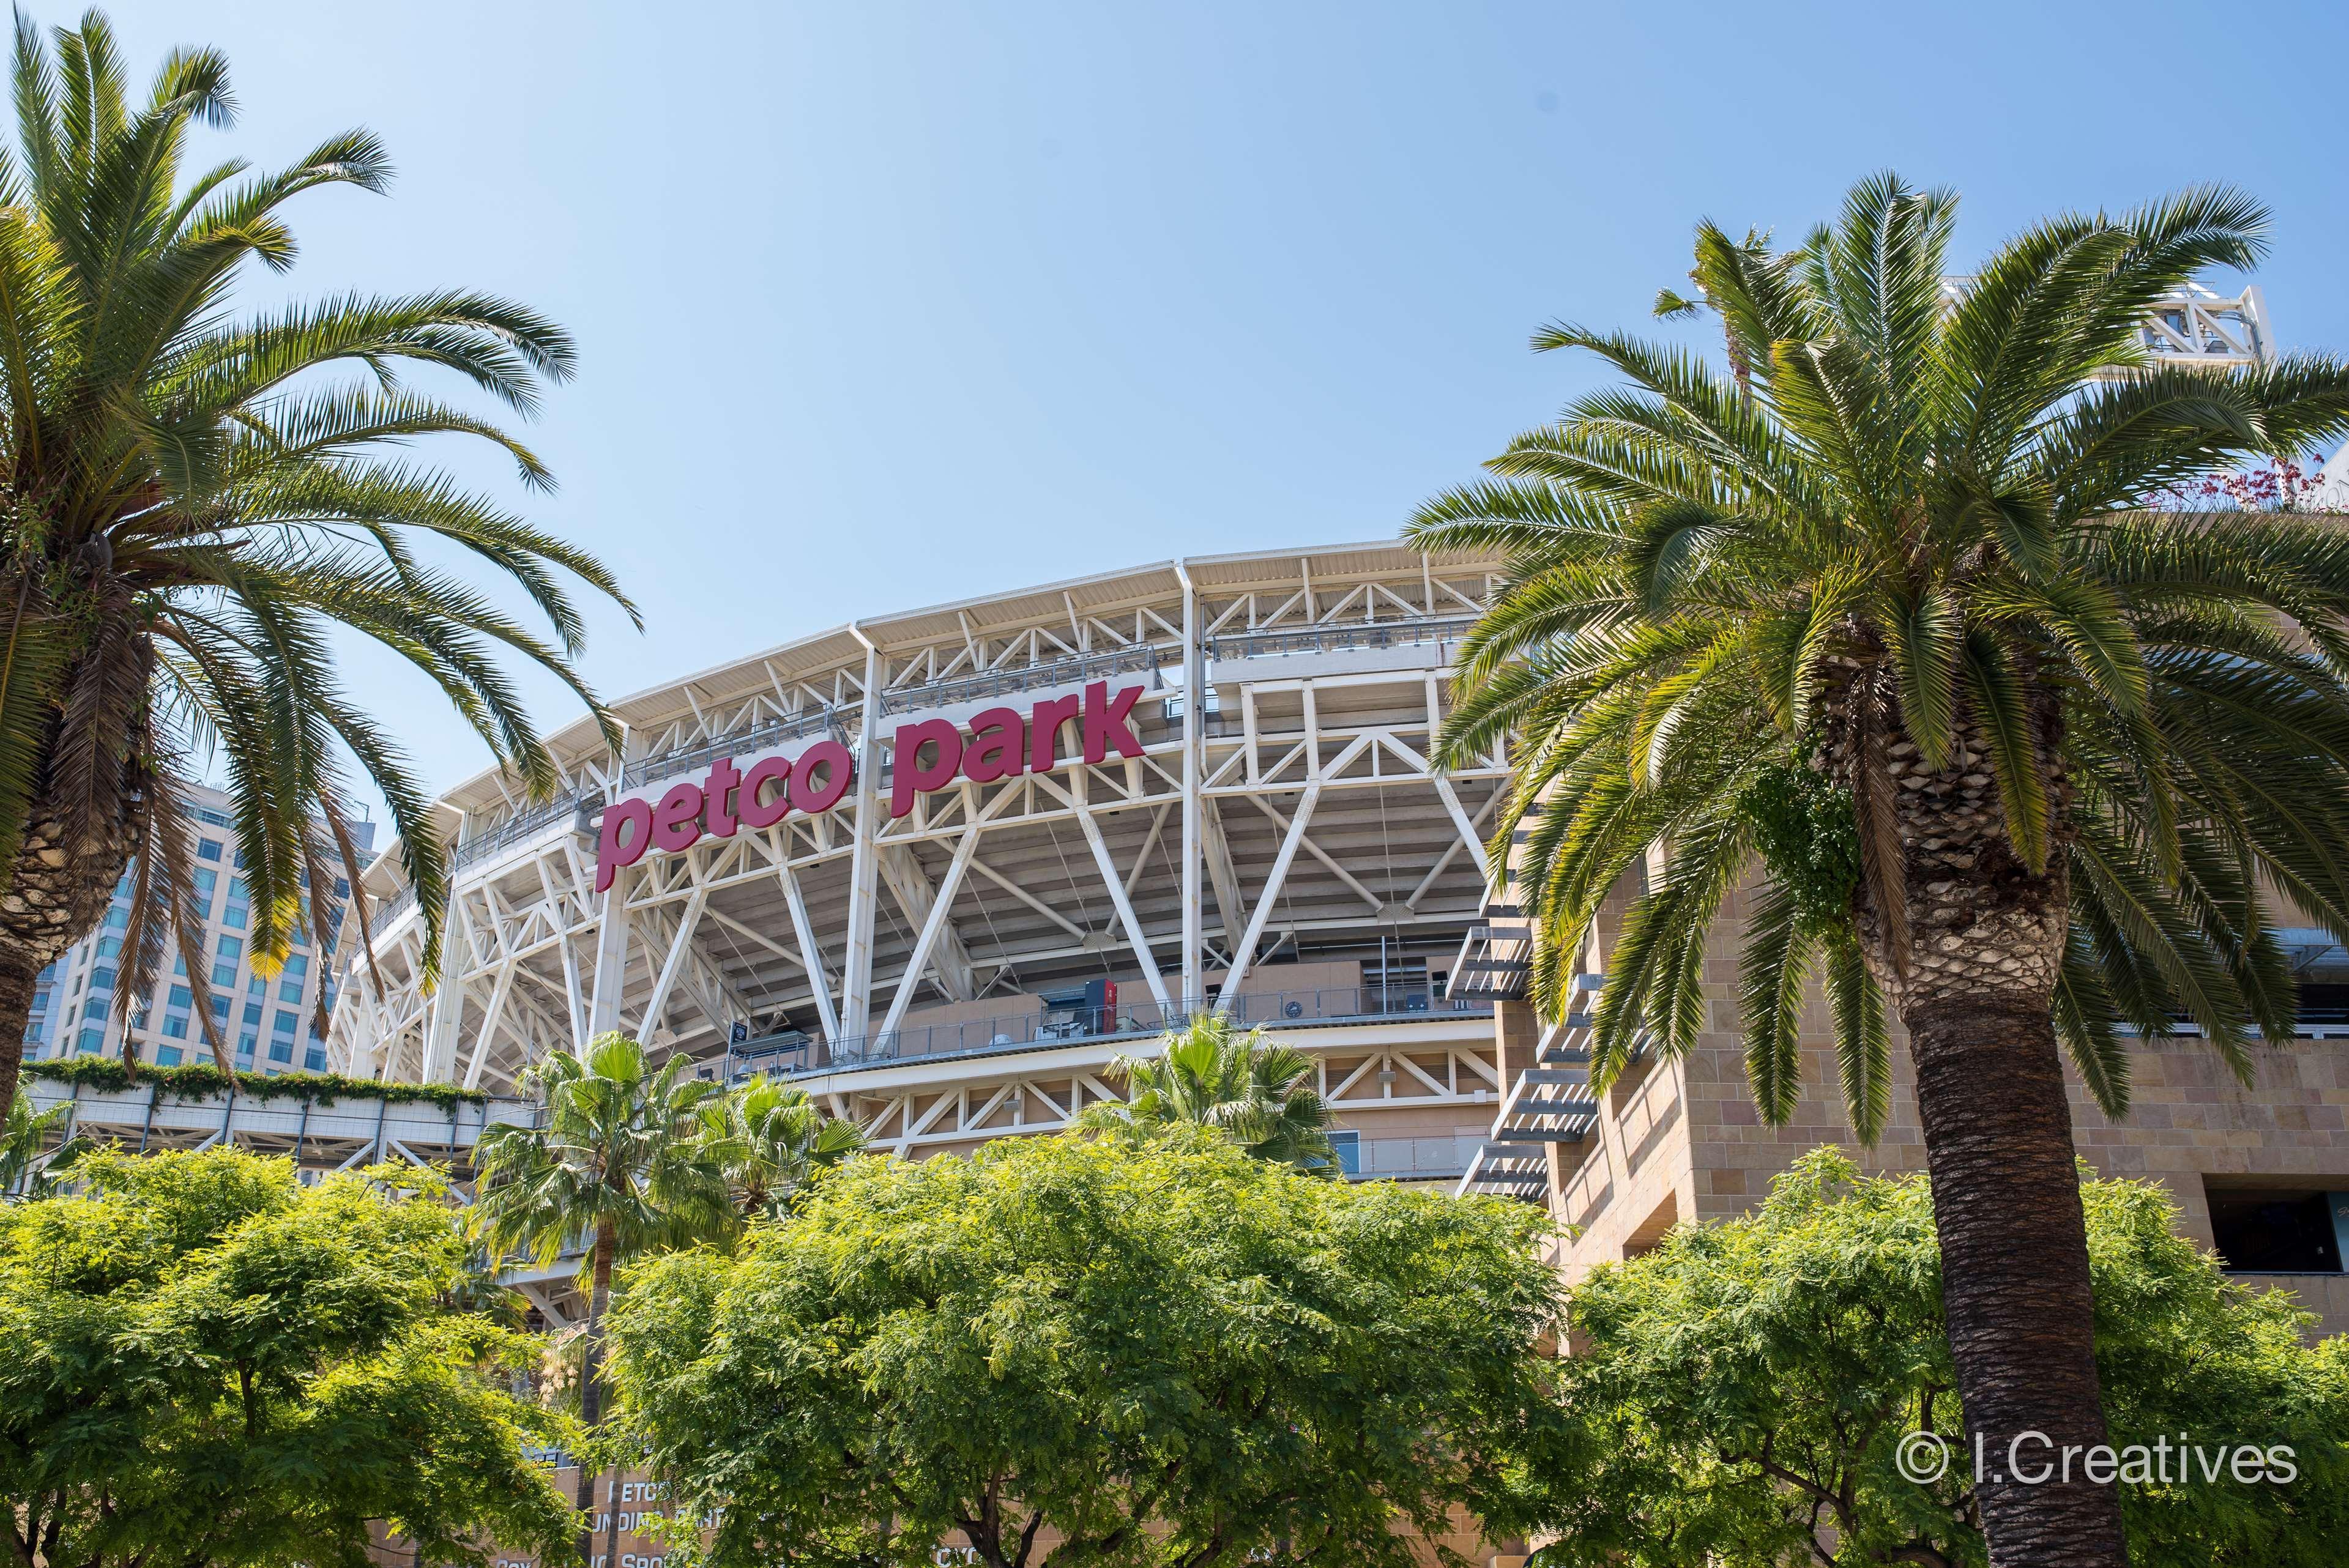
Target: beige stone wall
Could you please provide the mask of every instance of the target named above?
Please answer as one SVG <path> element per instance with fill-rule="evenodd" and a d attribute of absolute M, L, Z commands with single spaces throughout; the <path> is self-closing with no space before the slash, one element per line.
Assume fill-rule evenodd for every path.
<path fill-rule="evenodd" d="M 1874 1150 L 1859 1149 L 1842 1109 L 1836 1061 L 1822 1004 L 1806 1017 L 1803 1097 L 1786 1127 L 1763 1126 L 1746 1088 L 1735 999 L 1736 956 L 1747 900 L 1742 892 L 1726 903 L 1706 969 L 1712 1026 L 1684 1062 L 1644 1064 L 1617 1084 L 1603 1102 L 1598 1136 L 1580 1146 L 1558 1145 L 1553 1157 L 1553 1213 L 1579 1231 L 1560 1248 L 1569 1282 L 1600 1262 L 1623 1258 L 1677 1220 L 1726 1218 L 1750 1210 L 1797 1153 L 1826 1142 L 1842 1145 L 1870 1171 L 1921 1170 L 1926 1161 L 1903 1040 L 1895 1026 L 1892 1118 Z M 2318 1189 L 2349 1190 L 2349 1040 L 2297 1040 L 2286 1048 L 2258 1051 L 2255 1082 L 2245 1088 L 2213 1053 L 2187 1039 L 2134 1052 L 2133 1109 L 2126 1122 L 2107 1122 L 2075 1078 L 2071 1090 L 2080 1154 L 2103 1175 L 2161 1180 L 2180 1207 L 2180 1231 L 2206 1248 L 2212 1243 L 2204 1177 L 2268 1176 Z M 2294 1292 L 2328 1333 L 2349 1331 L 2349 1276 L 2244 1276 Z"/>

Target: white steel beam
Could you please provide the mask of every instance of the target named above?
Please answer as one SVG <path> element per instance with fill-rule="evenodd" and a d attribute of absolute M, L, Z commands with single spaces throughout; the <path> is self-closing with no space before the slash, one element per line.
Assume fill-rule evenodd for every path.
<path fill-rule="evenodd" d="M 626 901 L 636 877 L 633 868 L 623 868 L 606 892 L 597 937 L 587 1029 L 589 1042 L 619 1027 L 621 1004 L 625 989 L 630 920 Z"/>
<path fill-rule="evenodd" d="M 847 1037 L 862 1037 L 869 1032 L 873 972 L 873 947 L 878 893 L 877 823 L 874 819 L 878 789 L 880 697 L 885 673 L 878 648 L 854 622 L 849 629 L 867 650 L 854 794 L 854 837 L 842 1025 Z"/>
<path fill-rule="evenodd" d="M 895 1032 L 917 991 L 941 934 L 950 929 L 948 916 L 960 882 L 976 852 L 980 833 L 975 828 L 965 835 L 947 868 L 926 916 L 888 1011 L 876 1037 L 886 1037 Z"/>
<path fill-rule="evenodd" d="M 1163 1010 L 1172 1011 L 1172 1003 L 1148 941 L 1092 811 L 1081 810 L 1078 819 L 1123 927 L 1131 949 L 1154 999 Z"/>
<path fill-rule="evenodd" d="M 655 1030 L 661 1024 L 674 985 L 685 966 L 692 938 L 698 930 L 707 898 L 706 890 L 697 888 L 688 899 L 636 1032 L 637 1039 L 649 1048 Z"/>
<path fill-rule="evenodd" d="M 831 978 L 812 926 L 800 885 L 788 861 L 779 861 L 776 869 L 786 900 L 796 942 L 810 979 L 812 990 L 827 1046 L 842 1038 L 840 1016 L 833 1005 Z"/>
<path fill-rule="evenodd" d="M 510 960 L 499 968 L 477 1035 L 462 1086 L 468 1090 L 477 1089 L 491 1050 L 495 1033 L 502 1024 L 505 1008 L 512 988 L 517 965 Z"/>
<path fill-rule="evenodd" d="M 880 870 L 909 925 L 919 931 L 929 926 L 935 905 L 952 902 L 953 890 L 933 891 L 911 848 L 901 844 L 888 844 L 880 849 Z M 953 1001 L 969 1001 L 978 994 L 976 969 L 966 946 L 949 919 L 938 930 L 932 959 L 944 989 Z M 967 830 L 962 843 L 969 844 L 978 836 L 977 828 Z M 959 844 L 955 853 L 967 868 L 968 859 Z"/>

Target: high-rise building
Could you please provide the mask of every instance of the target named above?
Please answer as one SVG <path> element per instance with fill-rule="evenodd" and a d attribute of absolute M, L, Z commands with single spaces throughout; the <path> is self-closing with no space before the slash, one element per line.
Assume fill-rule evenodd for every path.
<path fill-rule="evenodd" d="M 325 1047 L 313 1026 L 321 1006 L 333 1006 L 333 953 L 320 952 L 306 915 L 293 933 L 293 946 L 279 975 L 268 978 L 254 971 L 250 951 L 251 905 L 243 872 L 244 862 L 224 795 L 197 788 L 190 799 L 198 831 L 193 880 L 203 911 L 202 954 L 213 1012 L 237 1068 L 266 1074 L 326 1068 Z M 76 943 L 39 976 L 25 1034 L 27 1058 L 121 1053 L 127 1026 L 116 1003 L 128 974 L 121 945 L 129 920 L 132 878 L 126 871 L 98 929 Z M 150 995 L 134 999 L 128 1026 L 145 1061 L 162 1066 L 211 1059 L 201 1023 L 194 1017 L 193 985 L 176 942 L 166 942 L 169 962 Z M 329 890 L 328 929 L 339 937 L 351 895 L 347 881 L 338 875 Z M 358 849 L 372 847 L 373 823 L 350 824 Z"/>

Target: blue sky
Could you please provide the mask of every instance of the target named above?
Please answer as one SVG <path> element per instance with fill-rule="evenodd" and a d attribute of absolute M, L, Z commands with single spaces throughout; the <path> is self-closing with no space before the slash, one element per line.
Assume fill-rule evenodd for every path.
<path fill-rule="evenodd" d="M 205 141 L 267 163 L 354 123 L 383 135 L 401 173 L 389 199 L 328 191 L 295 209 L 305 256 L 285 283 L 255 280 L 252 296 L 468 284 L 528 300 L 578 335 L 584 366 L 530 435 L 564 483 L 554 498 L 523 498 L 502 466 L 454 448 L 432 454 L 605 556 L 641 601 L 647 633 L 600 612 L 587 674 L 615 696 L 846 619 L 1166 556 L 1376 537 L 1591 380 L 1590 366 L 1525 349 L 1547 317 L 1642 326 L 1658 287 L 1681 282 L 1695 219 L 1799 232 L 1872 169 L 1960 189 L 1964 256 L 2052 208 L 2127 205 L 2192 181 L 2236 181 L 2275 208 L 2274 255 L 2260 277 L 2286 347 L 2349 350 L 2339 91 L 2316 67 L 2349 57 L 2349 6 L 1743 5 L 887 4 L 640 5 L 119 0 L 109 8 L 143 81 L 165 46 L 203 41 L 228 51 L 243 111 L 238 129 Z M 387 655 L 353 648 L 347 672 L 362 700 L 390 714 L 435 788 L 475 771 L 485 755 Z M 550 726 L 576 711 L 538 681 Z"/>

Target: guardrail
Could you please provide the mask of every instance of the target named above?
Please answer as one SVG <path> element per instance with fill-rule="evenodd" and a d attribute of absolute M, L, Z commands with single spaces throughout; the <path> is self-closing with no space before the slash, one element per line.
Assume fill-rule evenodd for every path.
<path fill-rule="evenodd" d="M 622 789 L 633 789 L 654 779 L 695 771 L 719 760 L 747 755 L 782 741 L 802 738 L 833 728 L 846 710 L 828 706 L 789 719 L 780 720 L 693 746 L 647 756 L 626 765 L 622 771 Z"/>
<path fill-rule="evenodd" d="M 1162 664 L 1181 661 L 1181 649 L 1139 645 L 1129 647 L 1075 655 L 1050 663 L 957 676 L 882 693 L 878 707 L 885 716 L 941 707 L 1045 687 L 1078 684 L 1110 675 L 1154 671 Z"/>
<path fill-rule="evenodd" d="M 1256 657 L 1279 654 L 1402 646 L 1455 640 L 1477 623 L 1477 615 L 1401 619 L 1393 622 L 1335 624 L 1292 630 L 1244 633 L 1209 638 L 1205 645 L 1208 657 L 1215 659 Z"/>
<path fill-rule="evenodd" d="M 732 1084 L 756 1073 L 797 1074 L 848 1070 L 870 1066 L 1048 1047 L 1061 1044 L 1150 1038 L 1184 1025 L 1202 1006 L 1196 1003 L 1164 1007 L 1146 998 L 1105 1009 L 1038 1009 L 981 1020 L 905 1027 L 891 1033 L 845 1038 L 829 1045 L 810 1036 L 762 1037 L 730 1045 L 724 1061 L 725 1080 Z M 1491 998 L 1444 998 L 1398 987 L 1350 987 L 1250 994 L 1233 998 L 1226 1011 L 1237 1026 L 1288 1027 L 1363 1022 L 1411 1022 L 1440 1017 L 1490 1016 Z"/>

